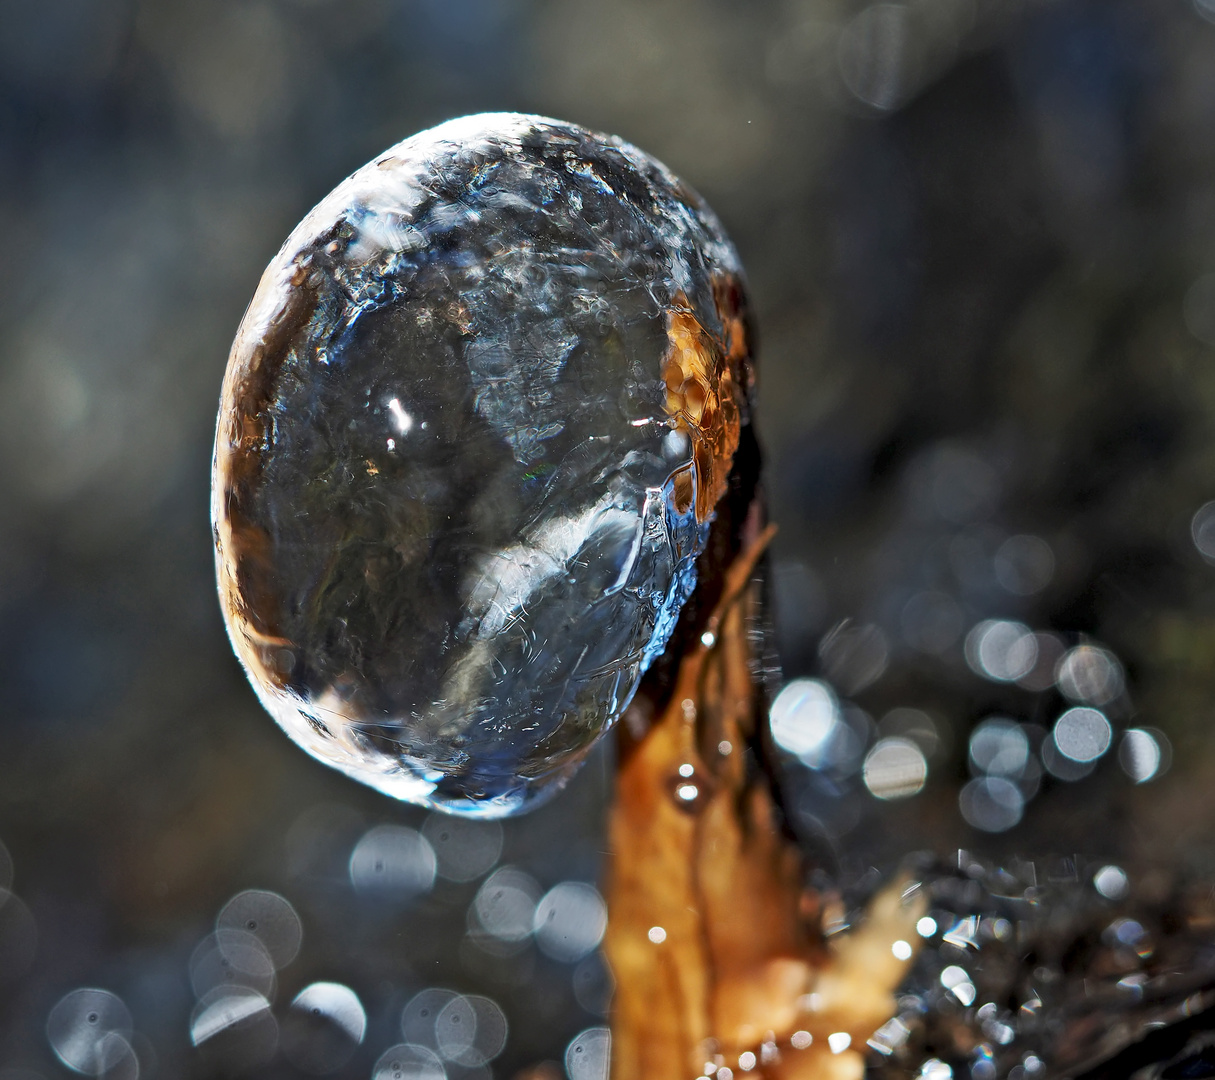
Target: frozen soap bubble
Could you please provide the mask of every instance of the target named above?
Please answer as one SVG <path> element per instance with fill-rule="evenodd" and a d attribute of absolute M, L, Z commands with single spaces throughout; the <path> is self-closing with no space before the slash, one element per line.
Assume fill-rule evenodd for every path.
<path fill-rule="evenodd" d="M 563 123 L 519 114 L 487 114 L 453 121 L 402 142 L 347 179 L 303 220 L 267 270 L 236 337 L 224 382 L 215 449 L 212 509 L 221 600 L 231 639 L 263 704 L 293 739 L 315 757 L 392 796 L 484 818 L 514 813 L 560 787 L 628 704 L 646 667 L 661 653 L 695 584 L 696 568 L 748 414 L 749 356 L 740 264 L 712 211 L 660 164 L 628 144 Z"/>

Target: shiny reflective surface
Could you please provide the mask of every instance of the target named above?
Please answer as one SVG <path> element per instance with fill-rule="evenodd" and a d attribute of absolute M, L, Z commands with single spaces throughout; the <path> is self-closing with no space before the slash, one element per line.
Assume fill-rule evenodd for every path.
<path fill-rule="evenodd" d="M 695 564 L 731 467 L 750 384 L 739 262 L 712 212 L 660 164 L 627 144 L 555 121 L 505 112 L 464 118 L 406 139 L 350 177 L 307 216 L 270 266 L 238 332 L 225 378 L 217 430 L 212 508 L 221 598 L 232 642 L 266 708 L 295 741 L 321 760 L 397 798 L 485 817 L 510 814 L 560 787 L 629 703 L 642 674 L 662 651 L 695 584 Z"/>

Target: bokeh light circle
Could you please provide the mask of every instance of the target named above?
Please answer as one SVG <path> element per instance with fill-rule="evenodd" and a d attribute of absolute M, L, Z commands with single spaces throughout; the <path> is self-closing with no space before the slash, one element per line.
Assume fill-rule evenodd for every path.
<path fill-rule="evenodd" d="M 928 773 L 928 763 L 921 749 L 911 740 L 899 737 L 888 737 L 878 741 L 865 757 L 861 775 L 865 786 L 875 797 L 885 800 L 903 799 L 916 794 L 923 789 Z"/>
<path fill-rule="evenodd" d="M 1105 715 L 1096 709 L 1085 707 L 1076 707 L 1067 710 L 1057 719 L 1052 732 L 1053 743 L 1063 755 L 1075 762 L 1082 764 L 1094 762 L 1106 753 L 1112 742 L 1112 728 Z"/>
<path fill-rule="evenodd" d="M 964 819 L 972 826 L 986 832 L 996 833 L 1006 831 L 1019 823 L 1023 814 L 1025 802 L 1023 795 L 1015 784 L 1002 777 L 983 777 L 972 780 L 964 786 L 959 794 L 959 808 Z"/>

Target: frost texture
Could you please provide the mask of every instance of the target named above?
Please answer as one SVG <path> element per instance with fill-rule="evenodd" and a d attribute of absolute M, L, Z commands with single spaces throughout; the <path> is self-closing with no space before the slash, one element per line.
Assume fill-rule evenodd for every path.
<path fill-rule="evenodd" d="M 731 327 L 742 307 L 723 303 L 723 284 L 739 280 L 738 258 L 709 210 L 659 164 L 625 143 L 537 117 L 496 114 L 461 119 L 406 140 L 354 174 L 310 213 L 269 267 L 236 338 L 225 381 L 217 434 L 213 505 L 221 596 L 231 638 L 264 705 L 294 740 L 316 757 L 393 796 L 457 812 L 491 817 L 514 812 L 559 787 L 628 704 L 646 667 L 662 650 L 695 583 L 695 562 L 707 539 L 706 485 L 719 488 L 736 440 L 746 381 L 730 375 Z M 680 381 L 694 367 L 709 382 Z"/>

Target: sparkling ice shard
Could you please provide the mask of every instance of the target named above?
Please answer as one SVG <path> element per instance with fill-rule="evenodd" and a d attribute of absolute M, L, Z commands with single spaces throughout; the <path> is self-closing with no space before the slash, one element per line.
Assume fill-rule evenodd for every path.
<path fill-rule="evenodd" d="M 212 508 L 221 601 L 232 641 L 262 702 L 293 740 L 317 758 L 395 797 L 459 813 L 493 817 L 515 812 L 558 789 L 629 702 L 644 671 L 665 646 L 688 596 L 746 416 L 750 375 L 741 272 L 735 251 L 708 207 L 662 165 L 626 143 L 556 121 L 515 114 L 486 114 L 456 120 L 401 142 L 345 181 L 304 219 L 269 266 L 239 329 L 224 380 L 214 460 Z"/>

